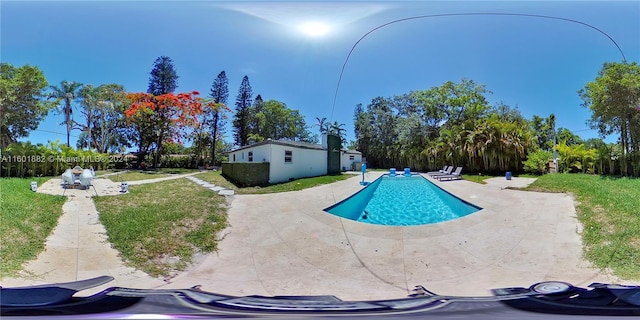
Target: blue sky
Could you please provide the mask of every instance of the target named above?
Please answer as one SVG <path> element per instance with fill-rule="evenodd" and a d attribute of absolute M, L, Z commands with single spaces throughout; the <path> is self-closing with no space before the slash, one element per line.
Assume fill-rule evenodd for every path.
<path fill-rule="evenodd" d="M 116 1 L 105 2 L 89 1 L 4 1 L 0 2 L 1 17 L 0 59 L 15 66 L 36 65 L 43 71 L 50 84 L 57 85 L 64 80 L 96 85 L 111 83 L 123 84 L 129 92 L 146 91 L 154 59 L 162 55 L 172 57 L 179 77 L 178 92 L 198 90 L 205 95 L 219 71 L 225 70 L 229 80 L 229 104 L 232 108 L 243 75 L 248 76 L 255 95 L 281 101 L 304 114 L 309 125 L 315 124 L 315 117 L 323 117 L 346 124 L 349 141 L 353 139 L 353 109 L 358 102 L 366 105 L 376 96 L 389 96 L 440 85 L 447 80 L 471 79 L 486 86 L 492 93 L 488 97 L 492 103 L 502 102 L 519 108 L 525 117 L 556 115 L 557 125 L 572 130 L 584 138 L 596 137 L 597 133 L 584 124 L 590 115 L 576 92 L 594 78 L 604 62 L 621 61 L 623 56 L 609 38 L 586 26 L 559 20 L 510 16 L 460 16 L 419 19 L 393 24 L 373 32 L 359 43 L 347 63 L 333 109 L 334 95 L 343 63 L 355 42 L 373 28 L 394 20 L 420 15 L 472 13 L 514 13 L 553 16 L 581 21 L 602 30 L 617 42 L 629 62 L 640 61 L 640 2 L 548 1 L 498 1 L 320 2 Z M 26 139 L 34 143 L 66 139 L 61 115 L 53 113 Z M 324 23 L 329 31 L 320 37 L 301 32 L 301 26 L 308 22 Z M 233 139 L 229 128 L 226 140 Z"/>

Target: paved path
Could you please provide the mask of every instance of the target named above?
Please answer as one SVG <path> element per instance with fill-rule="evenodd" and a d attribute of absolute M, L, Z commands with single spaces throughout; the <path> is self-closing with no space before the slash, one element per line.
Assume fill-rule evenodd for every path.
<path fill-rule="evenodd" d="M 231 196 L 235 194 L 236 193 L 232 190 L 226 189 L 222 187 L 218 186 L 215 185 L 192 176 L 189 176 L 186 178 L 196 183 L 201 186 L 209 189 L 223 196 Z"/>
<path fill-rule="evenodd" d="M 120 183 L 113 182 L 109 179 L 97 178 L 93 180 L 95 190 L 68 189 L 64 191 L 61 178 L 54 178 L 49 180 L 38 188 L 38 192 L 56 195 L 62 195 L 63 191 L 68 198 L 62 207 L 63 213 L 52 233 L 46 240 L 45 249 L 35 260 L 28 262 L 20 273 L 20 277 L 2 279 L 2 285 L 6 287 L 30 285 L 57 282 L 65 282 L 79 280 L 108 274 L 116 280 L 91 290 L 83 291 L 83 294 L 92 294 L 108 287 L 116 286 L 146 288 L 158 287 L 166 283 L 162 279 L 154 278 L 141 271 L 127 266 L 123 263 L 117 250 L 113 249 L 108 241 L 105 228 L 100 222 L 98 213 L 91 197 L 97 193 L 101 196 L 116 195 L 120 194 Z M 181 178 L 188 178 L 202 182 L 204 181 L 191 177 L 197 173 L 174 175 L 160 178 L 136 181 L 131 181 L 129 185 L 137 185 Z M 229 191 L 221 188 L 218 192 Z"/>
<path fill-rule="evenodd" d="M 46 250 L 25 268 L 34 275 L 21 279 L 4 279 L 2 285 L 9 286 L 80 279 L 95 275 L 110 274 L 118 279 L 93 291 L 83 291 L 83 295 L 114 285 L 141 288 L 185 288 L 201 284 L 203 290 L 236 295 L 259 294 L 267 295 L 332 294 L 344 299 L 404 298 L 415 285 L 421 284 L 440 294 L 486 295 L 492 287 L 525 286 L 544 280 L 561 280 L 584 286 L 594 281 L 622 282 L 593 268 L 581 256 L 580 225 L 577 220 L 572 198 L 567 195 L 510 190 L 504 187 L 526 185 L 529 181 L 516 178 L 510 181 L 497 178 L 484 185 L 467 181 L 433 182 L 450 192 L 483 208 L 478 212 L 462 218 L 437 224 L 411 227 L 395 227 L 364 224 L 330 215 L 322 210 L 361 189 L 359 175 L 347 180 L 300 191 L 261 195 L 235 195 L 228 213 L 230 225 L 222 234 L 218 252 L 205 256 L 202 261 L 168 282 L 153 278 L 133 269 L 124 267 L 107 242 L 90 197 L 92 193 L 82 190 L 69 190 L 70 199 L 65 205 L 65 213 L 47 243 Z M 97 192 L 117 192 L 119 185 L 100 186 L 100 179 L 96 179 Z M 173 176 L 137 182 L 132 185 L 181 177 Z M 366 181 L 373 181 L 381 172 L 367 173 Z M 70 258 L 61 258 L 68 252 Z"/>

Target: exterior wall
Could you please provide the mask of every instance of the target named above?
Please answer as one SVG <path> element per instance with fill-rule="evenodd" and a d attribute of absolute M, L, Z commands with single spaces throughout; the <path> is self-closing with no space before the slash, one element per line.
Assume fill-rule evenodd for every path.
<path fill-rule="evenodd" d="M 343 171 L 346 170 L 353 170 L 352 168 L 352 164 L 358 162 L 362 162 L 362 154 L 358 153 L 349 153 L 349 151 L 342 151 L 341 154 L 341 168 Z M 352 156 L 355 158 L 352 160 L 350 160 L 350 156 Z"/>
<path fill-rule="evenodd" d="M 249 152 L 253 152 L 253 162 L 261 163 L 262 162 L 270 162 L 270 145 L 268 144 L 266 145 L 262 145 L 254 147 L 247 148 L 229 153 L 229 157 L 228 162 L 236 163 L 240 163 L 249 162 Z M 233 159 L 235 154 L 235 160 Z"/>
<path fill-rule="evenodd" d="M 293 146 L 286 146 L 274 144 L 270 144 L 271 152 L 270 165 L 269 183 L 276 183 L 289 181 L 292 178 L 298 178 L 327 175 L 327 150 L 298 148 Z M 285 151 L 292 151 L 292 163 L 285 163 Z"/>

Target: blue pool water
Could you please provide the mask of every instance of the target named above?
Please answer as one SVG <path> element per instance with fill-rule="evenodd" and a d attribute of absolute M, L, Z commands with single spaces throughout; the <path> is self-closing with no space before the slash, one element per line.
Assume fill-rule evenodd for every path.
<path fill-rule="evenodd" d="M 390 177 L 385 174 L 357 193 L 337 204 L 326 209 L 325 211 L 344 218 L 372 224 L 404 226 L 437 223 L 462 217 L 482 209 L 454 196 L 438 187 L 420 175 Z"/>

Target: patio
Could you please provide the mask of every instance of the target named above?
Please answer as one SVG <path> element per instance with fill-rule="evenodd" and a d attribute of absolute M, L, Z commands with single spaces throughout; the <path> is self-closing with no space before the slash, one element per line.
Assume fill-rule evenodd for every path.
<path fill-rule="evenodd" d="M 483 207 L 481 211 L 459 219 L 438 224 L 409 227 L 392 227 L 366 224 L 344 219 L 325 213 L 322 209 L 341 200 L 361 188 L 359 175 L 345 181 L 301 191 L 266 195 L 236 195 L 229 213 L 231 227 L 225 230 L 219 253 L 203 257 L 202 261 L 164 287 L 177 288 L 200 284 L 204 290 L 237 295 L 257 294 L 268 295 L 335 295 L 343 299 L 366 299 L 397 298 L 406 296 L 415 285 L 422 285 L 437 293 L 455 295 L 487 295 L 492 288 L 512 286 L 527 286 L 544 280 L 560 280 L 584 286 L 594 281 L 619 282 L 615 278 L 602 273 L 581 258 L 580 225 L 577 220 L 572 198 L 568 195 L 518 191 L 504 188 L 526 185 L 532 181 L 515 178 L 509 181 L 497 177 L 486 185 L 465 181 L 433 182 L 466 200 Z M 367 173 L 367 181 L 371 181 L 382 173 Z"/>

